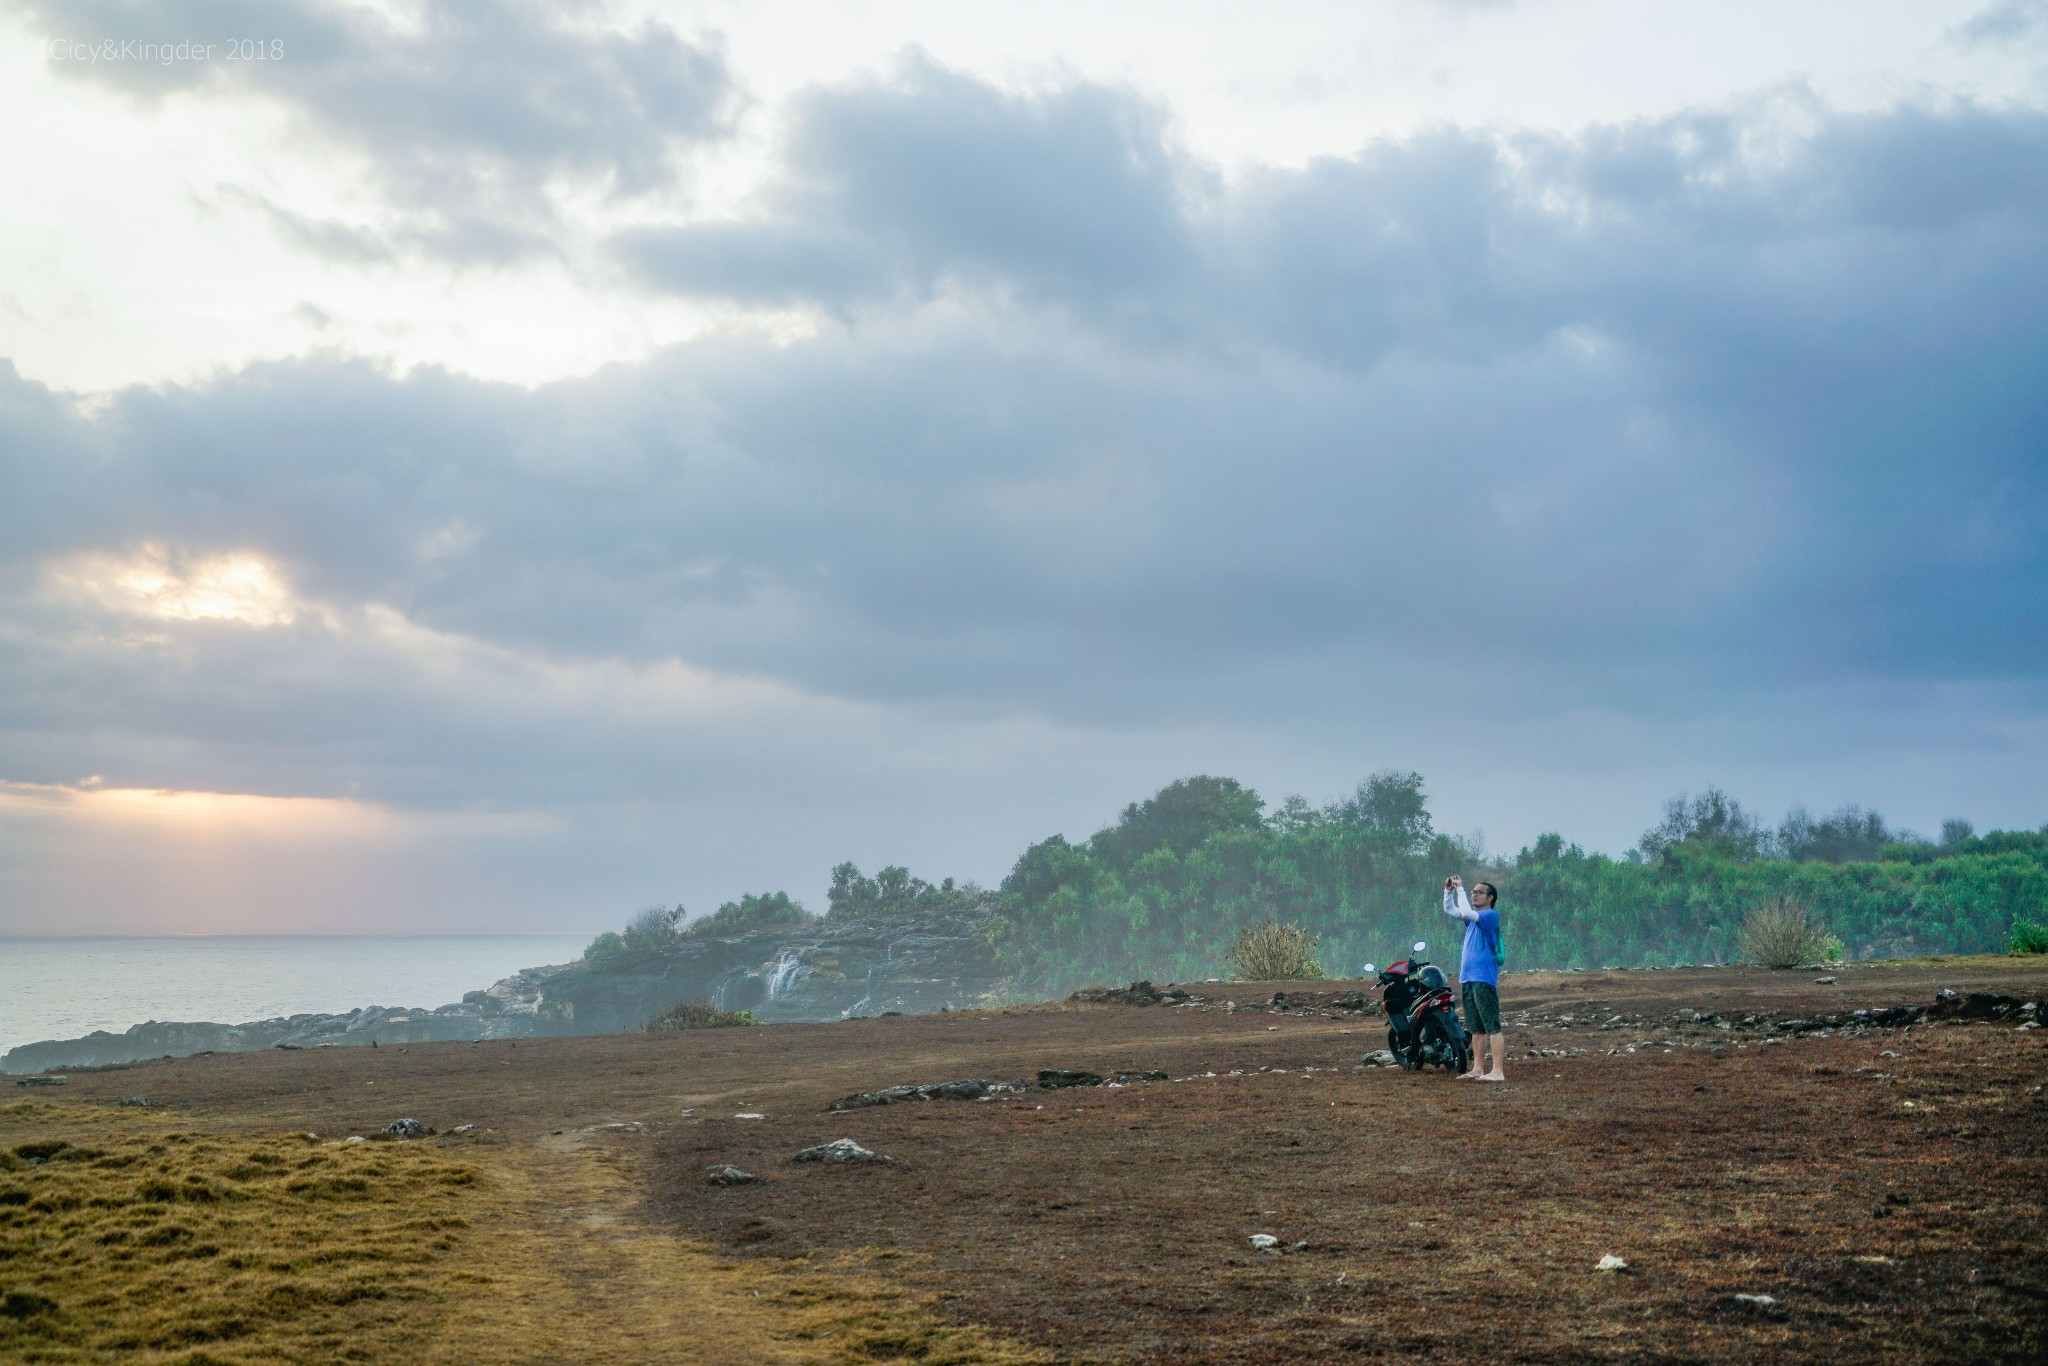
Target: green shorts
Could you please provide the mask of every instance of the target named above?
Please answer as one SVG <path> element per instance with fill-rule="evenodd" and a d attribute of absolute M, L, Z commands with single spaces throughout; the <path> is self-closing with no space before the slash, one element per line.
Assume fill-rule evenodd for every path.
<path fill-rule="evenodd" d="M 1501 1032 L 1499 999 L 1495 985 L 1483 982 L 1462 983 L 1462 997 L 1465 1026 L 1470 1033 L 1477 1035 L 1495 1035 Z"/>

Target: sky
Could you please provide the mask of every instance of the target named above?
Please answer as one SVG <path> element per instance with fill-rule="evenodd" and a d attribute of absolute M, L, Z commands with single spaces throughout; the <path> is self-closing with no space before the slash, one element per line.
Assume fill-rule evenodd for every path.
<path fill-rule="evenodd" d="M 1766 817 L 1861 802 L 1908 829 L 2040 827 L 2048 811 L 2048 1 L 1379 0 L 1375 3 L 352 3 L 347 0 L 0 0 L 0 471 L 0 934 L 584 931 L 658 901 L 704 912 L 744 891 L 786 889 L 819 910 L 833 863 L 998 882 L 1026 845 L 1055 832 L 1081 839 L 1172 779 L 1204 772 L 1322 801 L 1389 767 L 1423 773 L 1437 825 L 1507 855 L 1546 831 L 1618 854 L 1679 794 L 1717 784 Z"/>

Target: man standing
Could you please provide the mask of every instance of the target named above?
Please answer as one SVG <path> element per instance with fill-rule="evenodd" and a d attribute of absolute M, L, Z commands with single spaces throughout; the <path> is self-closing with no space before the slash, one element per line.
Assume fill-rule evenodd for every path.
<path fill-rule="evenodd" d="M 1500 923 L 1496 907 L 1497 891 L 1491 882 L 1476 882 L 1468 899 L 1460 877 L 1454 876 L 1445 881 L 1444 913 L 1467 923 L 1459 974 L 1465 1023 L 1473 1043 L 1471 1066 L 1459 1079 L 1504 1083 L 1504 1054 L 1498 996 L 1498 973 L 1502 957 Z M 1490 1051 L 1491 1068 L 1483 1067 L 1483 1058 Z"/>

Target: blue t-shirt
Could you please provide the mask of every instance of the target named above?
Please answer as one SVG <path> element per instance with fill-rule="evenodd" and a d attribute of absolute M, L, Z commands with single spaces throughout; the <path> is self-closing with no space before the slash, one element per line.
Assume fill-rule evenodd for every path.
<path fill-rule="evenodd" d="M 1489 908 L 1477 912 L 1477 921 L 1467 922 L 1459 975 L 1460 983 L 1482 982 L 1498 987 L 1499 959 L 1496 951 L 1500 941 L 1500 920 L 1496 910 Z"/>

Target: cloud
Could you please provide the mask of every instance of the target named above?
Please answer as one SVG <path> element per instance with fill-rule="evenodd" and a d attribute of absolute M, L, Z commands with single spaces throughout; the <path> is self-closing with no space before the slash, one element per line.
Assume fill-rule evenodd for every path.
<path fill-rule="evenodd" d="M 1951 31 L 1952 40 L 1966 47 L 1992 47 L 2007 46 L 2023 41 L 2048 28 L 2048 4 L 2040 0 L 1999 0 Z"/>
<path fill-rule="evenodd" d="M 686 149 L 728 135 L 738 96 L 731 73 L 717 46 L 651 23 L 630 34 L 593 25 L 574 8 L 522 2 L 482 7 L 432 0 L 396 15 L 335 0 L 296 0 L 275 4 L 68 0 L 27 6 L 48 36 L 52 69 L 151 102 L 198 95 L 264 101 L 284 110 L 306 129 L 360 156 L 382 205 L 376 229 L 334 223 L 256 198 L 292 237 L 316 251 L 354 262 L 396 252 L 424 252 L 467 263 L 508 260 L 546 250 L 562 226 L 558 194 L 588 188 L 615 197 L 641 197 L 678 188 Z M 205 57 L 180 57 L 181 44 L 199 45 Z"/>
<path fill-rule="evenodd" d="M 994 863 L 1046 829 L 1023 794 L 1113 790 L 1081 827 L 1154 782 L 1255 755 L 1317 754 L 1339 777 L 1454 753 L 1531 791 L 1551 772 L 1608 792 L 1655 783 L 1626 826 L 1679 786 L 1837 761 L 1920 788 L 1943 773 L 2037 772 L 2048 710 L 2048 405 L 2048 118 L 2017 108 L 1745 108 L 1545 137 L 1444 130 L 1226 182 L 1176 149 L 1162 113 L 1128 91 L 1080 84 L 1018 95 L 915 61 L 886 78 L 811 93 L 796 113 L 782 171 L 738 224 L 673 226 L 620 239 L 624 257 L 674 291 L 806 310 L 812 331 L 774 339 L 737 327 L 586 377 L 528 389 L 323 355 L 87 400 L 0 375 L 0 771 L 23 781 L 354 798 L 402 809 L 488 807 L 690 813 L 689 846 L 866 856 L 846 822 L 953 832 Z M 1477 815 L 1497 836 L 1539 820 L 1540 793 Z M 1939 820 L 1868 790 L 1796 797 L 1874 802 L 1908 824 Z M 789 829 L 744 834 L 747 815 L 808 804 Z"/>
<path fill-rule="evenodd" d="M 796 104 L 779 180 L 743 220 L 635 229 L 619 235 L 618 250 L 644 273 L 681 289 L 774 303 L 802 297 L 841 307 L 904 295 L 928 297 L 952 280 L 999 281 L 1032 297 L 1103 307 L 1146 294 L 1189 267 L 1188 208 L 1214 189 L 1210 179 L 1168 143 L 1166 111 L 1126 90 L 1076 83 L 1039 93 L 1013 94 L 948 70 L 913 51 L 889 78 L 809 91 Z"/>

